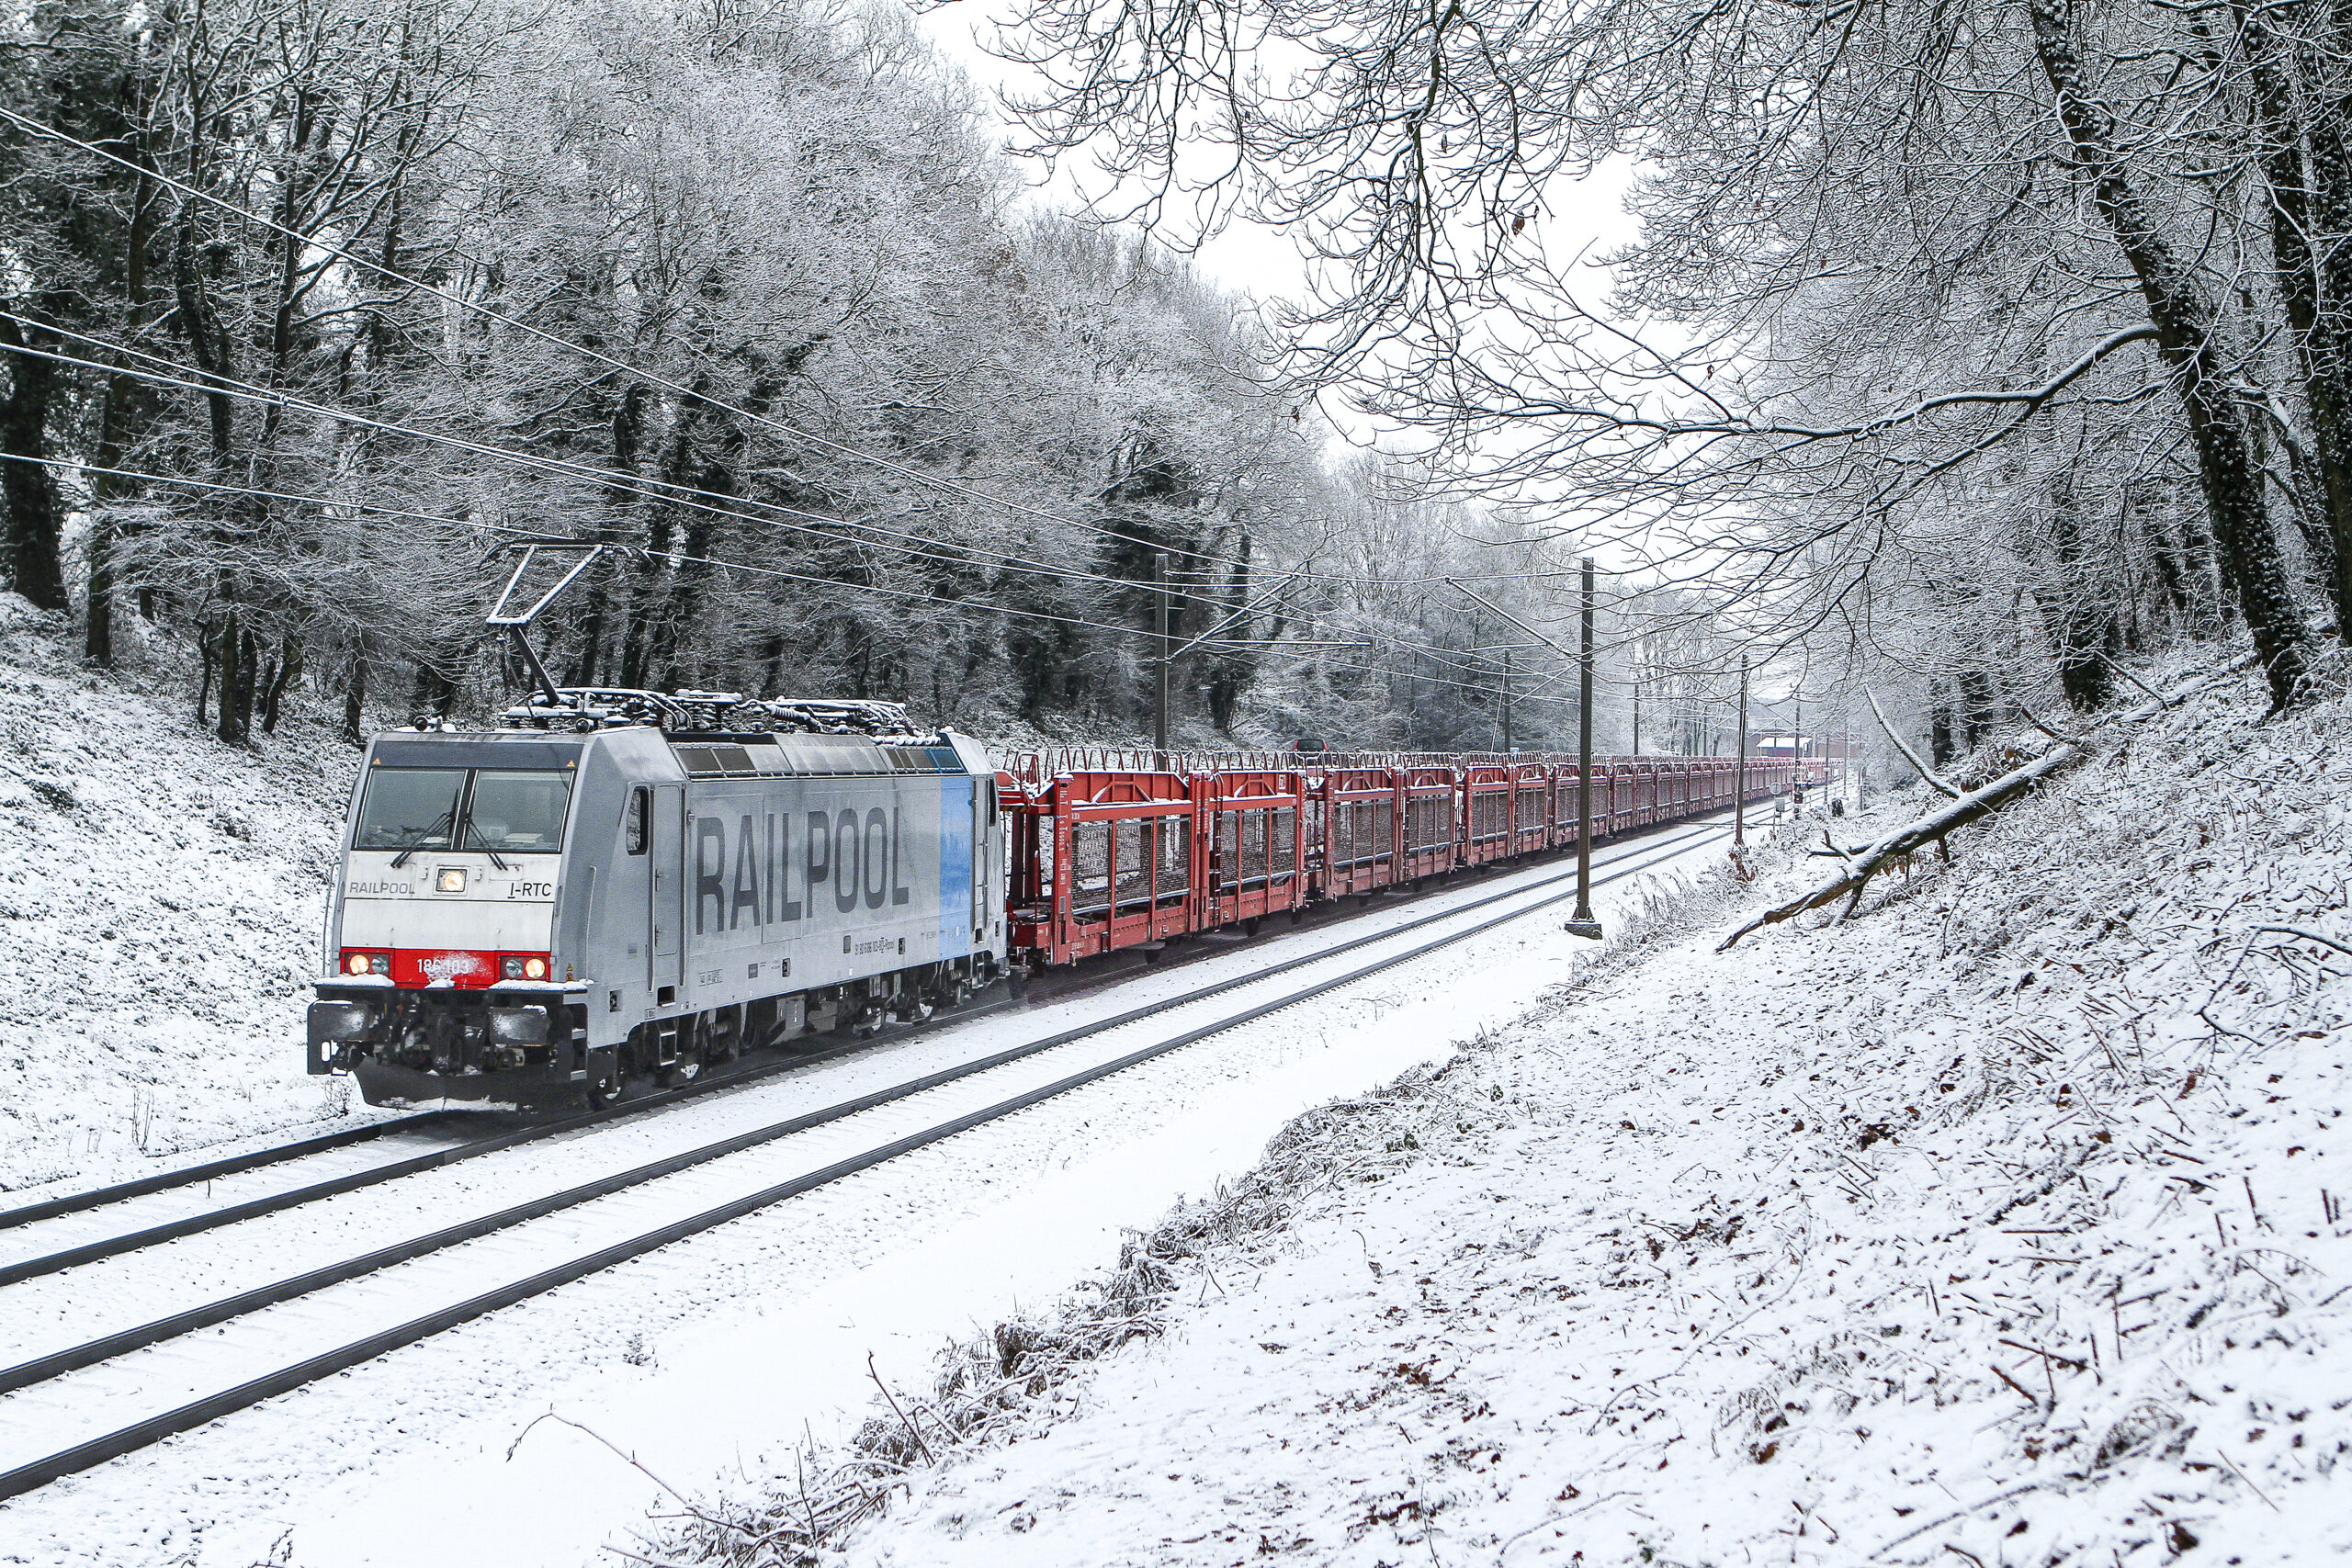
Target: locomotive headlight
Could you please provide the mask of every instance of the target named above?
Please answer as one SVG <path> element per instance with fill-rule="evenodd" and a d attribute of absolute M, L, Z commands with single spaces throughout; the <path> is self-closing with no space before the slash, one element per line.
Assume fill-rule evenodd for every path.
<path fill-rule="evenodd" d="M 346 970 L 353 975 L 363 975 L 370 973 L 371 967 L 370 956 L 363 953 L 355 953 L 348 955 L 346 962 Z"/>
<path fill-rule="evenodd" d="M 548 965 L 545 960 L 535 956 L 525 959 L 522 964 L 522 970 L 524 977 L 534 980 L 543 979 L 548 972 Z"/>
<path fill-rule="evenodd" d="M 511 980 L 522 977 L 524 964 L 521 958 L 514 956 L 506 956 L 501 962 L 501 969 L 502 978 Z"/>
<path fill-rule="evenodd" d="M 467 871 L 461 867 L 443 867 L 438 870 L 436 876 L 436 891 L 440 893 L 463 893 L 467 884 Z"/>

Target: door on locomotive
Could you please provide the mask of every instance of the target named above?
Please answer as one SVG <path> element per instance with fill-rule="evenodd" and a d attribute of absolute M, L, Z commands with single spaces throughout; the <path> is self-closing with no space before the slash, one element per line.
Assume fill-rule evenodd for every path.
<path fill-rule="evenodd" d="M 649 927 L 647 986 L 661 1007 L 674 1003 L 680 978 L 685 877 L 684 861 L 684 785 L 664 784 L 650 786 L 651 828 L 649 850 L 652 885 L 648 913 Z"/>

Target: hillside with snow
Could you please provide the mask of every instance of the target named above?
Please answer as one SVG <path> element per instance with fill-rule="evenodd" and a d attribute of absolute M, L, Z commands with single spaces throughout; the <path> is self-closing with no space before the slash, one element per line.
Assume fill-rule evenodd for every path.
<path fill-rule="evenodd" d="M 952 1352 L 938 1389 L 880 1401 L 847 1472 L 798 1470 L 616 1546 L 660 1562 L 794 1562 L 816 1524 L 825 1560 L 876 1565 L 1321 1564 L 1881 1562 L 2278 1564 L 2337 1560 L 2352 1509 L 2341 1463 L 2352 1441 L 2352 1136 L 2346 1132 L 2352 708 L 2342 697 L 2268 720 L 2257 676 L 2238 675 L 2180 703 L 2050 788 L 1880 883 L 1850 923 L 1820 913 L 1716 949 L 1756 909 L 1819 879 L 1824 862 L 1770 848 L 1752 886 L 1703 897 L 1442 1066 L 1294 1122 L 1250 1176 L 1170 1215 L 1063 1306 Z M 1835 830 L 1859 842 L 1929 804 L 1922 788 Z"/>
<path fill-rule="evenodd" d="M 122 678 L 85 671 L 62 651 L 54 625 L 9 594 L 0 596 L 0 1190 L 18 1192 L 69 1179 L 83 1186 L 138 1174 L 171 1156 L 365 1111 L 345 1089 L 304 1075 L 302 1020 L 341 818 L 357 754 L 318 720 L 290 711 L 277 734 L 247 750 L 224 744 L 196 724 L 183 691 L 151 696 Z"/>

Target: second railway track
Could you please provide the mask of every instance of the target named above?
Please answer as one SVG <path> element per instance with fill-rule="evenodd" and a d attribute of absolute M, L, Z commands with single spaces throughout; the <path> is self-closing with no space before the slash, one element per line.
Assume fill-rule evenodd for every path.
<path fill-rule="evenodd" d="M 775 1120 L 761 1118 L 725 1135 L 472 1213 L 456 1222 L 390 1236 L 356 1253 L 338 1252 L 329 1233 L 316 1265 L 232 1290 L 215 1290 L 199 1265 L 197 1305 L 61 1344 L 38 1330 L 7 1336 L 14 1363 L 0 1374 L 0 1498 L 18 1495 L 492 1312 L 1244 1024 L 1566 899 L 1572 874 L 1554 864 L 1515 874 L 1507 886 L 1385 925 L 1250 970 Z M 122 1368 L 132 1352 L 227 1324 L 244 1331 L 241 1340 L 126 1392 L 81 1387 L 87 1378 Z M 1721 823 L 1705 823 L 1611 847 L 1596 859 L 1597 884 L 1630 877 L 1724 833 Z M 334 1292 L 334 1307 L 285 1337 L 267 1331 L 271 1310 Z M 747 1168 L 744 1157 L 794 1139 L 806 1150 L 789 1173 Z M 13 1316 L 17 1323 L 70 1321 L 63 1293 Z M 534 1224 L 569 1211 L 587 1216 L 557 1235 Z M 435 1278 L 390 1283 L 405 1264 L 437 1270 Z M 40 1453 L 61 1426 L 81 1440 Z M 610 1130 L 581 1146 L 622 1152 Z M 1286 987 L 1270 982 L 1303 969 L 1312 972 Z M 282 1201 L 246 1219 L 293 1208 Z M 1221 1009 L 1215 998 L 1248 989 Z"/>

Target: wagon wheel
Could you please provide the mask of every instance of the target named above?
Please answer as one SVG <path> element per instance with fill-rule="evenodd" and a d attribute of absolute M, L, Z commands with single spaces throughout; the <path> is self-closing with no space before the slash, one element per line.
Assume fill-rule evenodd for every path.
<path fill-rule="evenodd" d="M 592 1111 L 602 1111 L 611 1108 L 620 1098 L 625 1085 L 617 1067 L 607 1067 L 583 1084 L 582 1093 L 587 1107 Z"/>

